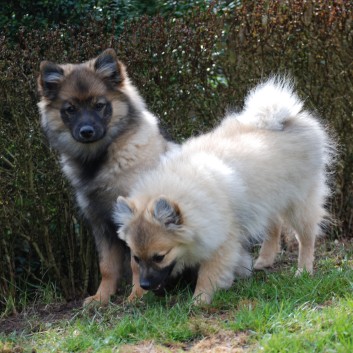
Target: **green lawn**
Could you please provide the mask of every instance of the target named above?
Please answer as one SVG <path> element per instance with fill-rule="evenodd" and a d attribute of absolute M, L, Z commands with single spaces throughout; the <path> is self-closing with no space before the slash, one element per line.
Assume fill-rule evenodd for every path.
<path fill-rule="evenodd" d="M 218 291 L 211 306 L 196 308 L 191 304 L 191 293 L 186 290 L 163 298 L 148 294 L 142 303 L 131 305 L 113 303 L 106 308 L 72 309 L 67 319 L 41 322 L 40 316 L 36 317 L 35 313 L 23 317 L 26 322 L 25 331 L 0 335 L 0 353 L 17 352 L 78 352 L 82 353 L 101 352 L 237 352 L 353 352 L 353 247 L 332 242 L 329 251 L 318 250 L 315 275 L 311 277 L 306 274 L 295 278 L 294 262 L 285 260 L 286 254 L 281 255 L 276 271 L 255 273 L 251 279 L 237 281 L 229 291 Z"/>

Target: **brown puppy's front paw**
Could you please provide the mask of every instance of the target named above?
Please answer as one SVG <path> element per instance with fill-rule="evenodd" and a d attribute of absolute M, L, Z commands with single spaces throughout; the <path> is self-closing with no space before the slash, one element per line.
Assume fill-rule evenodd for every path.
<path fill-rule="evenodd" d="M 143 290 L 141 287 L 135 288 L 135 286 L 132 290 L 132 291 L 127 300 L 129 303 L 133 302 L 142 298 L 142 296 L 148 291 Z"/>
<path fill-rule="evenodd" d="M 85 307 L 89 305 L 103 306 L 108 304 L 110 296 L 104 296 L 100 293 L 96 293 L 95 295 L 87 297 L 84 301 L 83 303 L 83 307 Z"/>

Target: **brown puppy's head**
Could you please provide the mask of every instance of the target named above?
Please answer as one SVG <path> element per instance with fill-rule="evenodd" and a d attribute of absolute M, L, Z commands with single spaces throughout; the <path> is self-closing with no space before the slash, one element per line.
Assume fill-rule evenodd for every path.
<path fill-rule="evenodd" d="M 114 212 L 114 219 L 119 228 L 118 234 L 120 238 L 126 242 L 130 248 L 134 261 L 139 265 L 140 286 L 146 290 L 155 290 L 161 288 L 172 272 L 176 264 L 182 258 L 186 241 L 182 235 L 183 222 L 181 213 L 177 204 L 162 196 L 149 202 L 147 207 L 141 207 L 137 201 L 119 197 Z"/>
<path fill-rule="evenodd" d="M 114 49 L 108 49 L 96 58 L 81 64 L 71 64 L 59 65 L 44 60 L 40 66 L 40 74 L 38 78 L 38 89 L 42 98 L 39 104 L 42 116 L 42 125 L 49 138 L 51 144 L 61 152 L 73 154 L 77 157 L 91 157 L 93 149 L 103 150 L 117 136 L 125 132 L 130 123 L 135 121 L 132 113 L 130 122 L 128 118 L 129 105 L 128 98 L 123 92 L 124 82 L 128 81 L 124 66 L 117 58 Z"/>

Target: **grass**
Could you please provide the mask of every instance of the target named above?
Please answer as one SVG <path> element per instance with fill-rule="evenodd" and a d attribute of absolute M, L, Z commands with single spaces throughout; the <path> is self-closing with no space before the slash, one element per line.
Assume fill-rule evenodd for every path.
<path fill-rule="evenodd" d="M 304 275 L 300 277 L 294 277 L 295 269 L 285 266 L 275 272 L 257 272 L 251 279 L 237 281 L 230 290 L 217 292 L 212 305 L 198 308 L 191 304 L 191 293 L 186 290 L 161 298 L 148 293 L 143 302 L 132 305 L 111 303 L 107 308 L 73 309 L 67 318 L 51 322 L 32 315 L 26 316 L 27 323 L 25 331 L 0 334 L 0 353 L 21 352 L 78 352 L 82 353 L 131 352 L 221 352 L 353 352 L 353 280 L 352 259 L 353 248 L 340 247 L 340 251 L 334 253 L 326 252 L 316 260 L 317 268 L 314 276 Z"/>

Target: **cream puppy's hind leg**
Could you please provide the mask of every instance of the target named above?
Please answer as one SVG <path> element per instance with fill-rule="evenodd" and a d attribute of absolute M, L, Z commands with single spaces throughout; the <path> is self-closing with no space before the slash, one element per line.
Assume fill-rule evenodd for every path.
<path fill-rule="evenodd" d="M 312 275 L 313 271 L 314 253 L 315 247 L 316 234 L 318 234 L 320 229 L 319 225 L 319 221 L 314 221 L 311 223 L 308 221 L 304 222 L 298 222 L 295 224 L 296 236 L 299 244 L 298 263 L 298 267 L 296 275 L 300 275 L 302 272 L 307 271 Z"/>
<path fill-rule="evenodd" d="M 308 232 L 299 237 L 298 235 L 297 237 L 299 244 L 299 245 L 298 268 L 296 274 L 296 275 L 300 275 L 305 270 L 311 274 L 313 273 L 314 252 L 315 246 L 315 234 L 312 232 Z"/>
<path fill-rule="evenodd" d="M 313 268 L 315 244 L 316 237 L 320 232 L 320 225 L 326 215 L 326 212 L 323 206 L 322 194 L 325 189 L 319 185 L 315 188 L 312 189 L 304 203 L 301 203 L 295 206 L 291 211 L 287 220 L 296 232 L 296 237 L 299 243 L 298 266 L 297 275 L 298 275 L 305 271 L 309 272 L 311 275 L 313 272 Z"/>
<path fill-rule="evenodd" d="M 281 221 L 275 223 L 270 227 L 267 238 L 264 241 L 259 252 L 259 256 L 254 265 L 254 269 L 259 270 L 269 267 L 272 267 L 274 263 L 276 255 L 280 250 L 281 228 L 282 230 Z"/>

